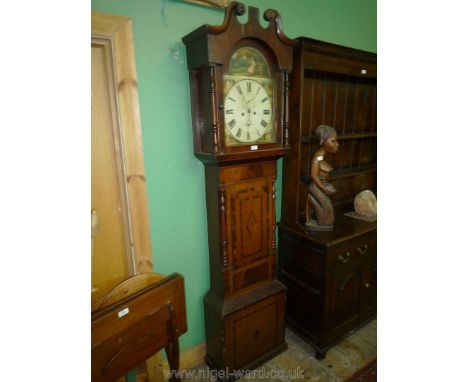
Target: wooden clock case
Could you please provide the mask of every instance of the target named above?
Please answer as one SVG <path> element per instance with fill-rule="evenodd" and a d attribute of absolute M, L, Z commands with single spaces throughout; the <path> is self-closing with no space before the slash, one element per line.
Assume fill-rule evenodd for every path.
<path fill-rule="evenodd" d="M 269 23 L 266 29 L 259 24 L 257 8 L 249 7 L 247 23 L 241 24 L 236 17 L 245 13 L 245 6 L 234 1 L 227 9 L 223 25 L 217 26 L 204 25 L 183 38 L 186 47 L 191 91 L 194 154 L 205 164 L 206 194 L 210 258 L 210 289 L 204 299 L 207 355 L 204 360 L 214 370 L 250 370 L 287 348 L 284 340 L 285 326 L 285 303 L 286 293 L 284 285 L 275 279 L 277 250 L 276 243 L 275 183 L 277 174 L 277 159 L 288 151 L 288 74 L 292 68 L 292 57 L 294 41 L 289 39 L 282 33 L 280 15 L 274 10 L 265 10 L 264 17 Z M 231 55 L 241 46 L 252 46 L 259 50 L 266 58 L 275 82 L 275 95 L 273 108 L 275 117 L 275 141 L 265 144 L 249 144 L 226 147 L 224 138 L 223 97 L 223 75 L 226 71 Z"/>
<path fill-rule="evenodd" d="M 296 331 L 316 348 L 316 358 L 324 358 L 327 350 L 359 327 L 376 317 L 377 261 L 376 233 L 378 223 L 364 221 L 345 216 L 344 212 L 353 210 L 353 199 L 358 192 L 367 189 L 377 192 L 377 121 L 376 117 L 377 97 L 377 58 L 374 54 L 302 37 L 297 40 L 290 89 L 290 135 L 291 153 L 283 159 L 282 213 L 279 234 L 278 277 L 287 287 L 288 300 L 286 318 L 288 325 Z M 304 225 L 311 155 L 319 146 L 313 131 L 321 124 L 332 125 L 337 130 L 340 147 L 338 154 L 326 158 L 334 169 L 329 180 L 338 191 L 332 198 L 335 209 L 335 220 L 333 232 L 307 231 Z"/>

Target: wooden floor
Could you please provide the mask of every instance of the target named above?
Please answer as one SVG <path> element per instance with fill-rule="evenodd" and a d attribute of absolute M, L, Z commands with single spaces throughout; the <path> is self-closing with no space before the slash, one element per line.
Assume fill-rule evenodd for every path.
<path fill-rule="evenodd" d="M 312 347 L 305 342 L 297 335 L 289 329 L 286 330 L 286 341 L 289 346 L 287 350 L 263 365 L 256 371 L 264 370 L 265 375 L 273 371 L 292 371 L 290 378 L 267 378 L 271 381 L 283 381 L 290 380 L 322 382 L 334 382 L 343 381 L 371 360 L 377 356 L 377 321 L 374 320 L 328 351 L 325 359 L 318 361 L 313 357 L 314 351 Z M 194 370 L 194 374 L 191 377 L 182 379 L 184 381 L 213 381 L 204 372 L 206 369 L 206 365 L 201 365 Z M 247 378 L 241 379 L 238 381 L 265 381 L 266 377 L 260 378 Z M 294 378 L 294 370 L 299 370 L 303 378 L 300 377 Z"/>

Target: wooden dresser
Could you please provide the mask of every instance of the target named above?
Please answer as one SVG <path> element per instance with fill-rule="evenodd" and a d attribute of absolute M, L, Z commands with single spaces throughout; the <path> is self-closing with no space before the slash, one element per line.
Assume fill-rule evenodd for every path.
<path fill-rule="evenodd" d="M 356 194 L 365 189 L 377 192 L 377 188 L 376 55 L 374 54 L 302 37 L 297 40 L 298 44 L 295 50 L 294 65 L 290 86 L 290 137 L 291 153 L 283 159 L 282 217 L 279 227 L 279 238 L 278 277 L 287 287 L 287 304 L 286 323 L 316 347 L 316 358 L 324 358 L 327 350 L 359 327 L 376 317 L 376 272 L 377 258 L 376 241 L 377 223 L 354 219 L 343 214 L 353 210 L 353 200 Z M 311 155 L 320 146 L 313 133 L 321 123 L 335 127 L 340 145 L 339 153 L 326 159 L 334 169 L 329 179 L 338 192 L 331 197 L 335 209 L 335 222 L 333 232 L 306 231 L 304 224 Z"/>

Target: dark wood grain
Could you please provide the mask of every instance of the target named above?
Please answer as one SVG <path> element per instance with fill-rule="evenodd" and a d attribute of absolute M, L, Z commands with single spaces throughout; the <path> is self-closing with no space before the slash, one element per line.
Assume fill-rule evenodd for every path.
<path fill-rule="evenodd" d="M 179 366 L 179 352 L 178 337 L 187 331 L 184 285 L 184 278 L 178 274 L 172 274 L 166 278 L 103 308 L 92 311 L 91 324 L 91 363 L 92 381 L 114 381 L 139 365 L 160 350 L 165 347 L 171 369 L 177 370 Z M 124 310 L 128 310 L 126 314 L 119 315 Z"/>
<path fill-rule="evenodd" d="M 286 348 L 284 337 L 285 315 L 285 286 L 276 279 L 277 246 L 276 241 L 276 198 L 275 183 L 277 175 L 277 160 L 289 151 L 290 136 L 288 129 L 291 122 L 289 112 L 289 75 L 293 66 L 292 54 L 295 41 L 288 38 L 282 31 L 282 21 L 278 11 L 267 9 L 263 16 L 269 25 L 265 28 L 259 24 L 259 9 L 252 7 L 246 8 L 242 3 L 232 2 L 227 9 L 223 24 L 217 26 L 203 25 L 182 39 L 186 46 L 192 104 L 192 122 L 194 155 L 205 164 L 205 176 L 210 266 L 210 289 L 204 299 L 207 353 L 206 362 L 211 368 L 223 370 L 227 367 L 232 371 L 239 369 L 247 370 L 264 362 Z M 273 139 L 269 143 L 226 145 L 225 134 L 223 76 L 228 71 L 231 58 L 236 49 L 247 46 L 256 49 L 264 56 L 274 84 L 274 94 L 272 108 L 273 122 Z M 241 23 L 237 17 L 248 11 L 248 23 Z"/>
<path fill-rule="evenodd" d="M 365 189 L 377 192 L 377 162 L 376 91 L 377 77 L 376 55 L 307 38 L 299 38 L 294 54 L 295 61 L 290 83 L 290 140 L 291 152 L 283 160 L 283 187 L 281 223 L 279 227 L 279 249 L 278 262 L 279 278 L 287 287 L 287 323 L 315 347 L 317 358 L 324 358 L 327 350 L 352 331 L 376 315 L 376 285 L 377 281 L 376 262 L 376 224 L 350 218 L 342 214 L 353 209 L 352 202 L 357 193 Z M 340 148 L 337 154 L 326 159 L 334 169 L 328 180 L 338 191 L 331 197 L 336 216 L 333 231 L 325 232 L 311 232 L 304 228 L 307 191 L 310 180 L 310 167 L 311 155 L 320 146 L 313 131 L 322 123 L 336 127 Z"/>
<path fill-rule="evenodd" d="M 376 223 L 355 224 L 355 219 L 344 217 L 334 221 L 339 229 L 329 232 L 316 232 L 312 235 L 306 231 L 301 234 L 297 231 L 279 225 L 279 278 L 287 287 L 288 300 L 286 318 L 287 323 L 316 349 L 318 357 L 324 357 L 327 350 L 362 325 L 376 317 L 376 287 L 377 283 L 376 264 Z M 349 219 L 348 223 L 341 224 Z"/>

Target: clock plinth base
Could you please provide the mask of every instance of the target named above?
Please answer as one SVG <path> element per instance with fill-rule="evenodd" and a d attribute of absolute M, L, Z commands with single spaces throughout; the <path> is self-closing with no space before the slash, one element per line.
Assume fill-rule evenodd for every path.
<path fill-rule="evenodd" d="M 217 380 L 222 382 L 227 381 L 231 382 L 243 377 L 242 372 L 236 372 L 232 370 L 228 369 L 223 369 L 217 366 L 209 357 L 207 354 L 204 358 L 205 362 L 209 369 L 218 372 L 217 378 Z M 258 358 L 253 362 L 245 366 L 240 370 L 244 370 L 244 374 L 248 373 L 247 372 L 255 369 L 276 356 L 284 351 L 288 349 L 288 345 L 285 341 L 283 343 L 262 356 Z M 223 370 L 224 375 L 218 371 Z M 229 375 L 228 373 L 233 373 Z"/>
<path fill-rule="evenodd" d="M 204 300 L 206 331 L 206 338 L 207 354 L 205 360 L 210 369 L 224 372 L 218 373 L 218 380 L 236 380 L 236 370 L 238 377 L 241 372 L 254 369 L 286 349 L 287 345 L 285 341 L 285 307 L 286 289 L 281 282 L 274 280 L 269 283 L 239 297 L 223 299 L 210 290 L 205 296 Z M 226 376 L 227 372 L 232 373 Z"/>

